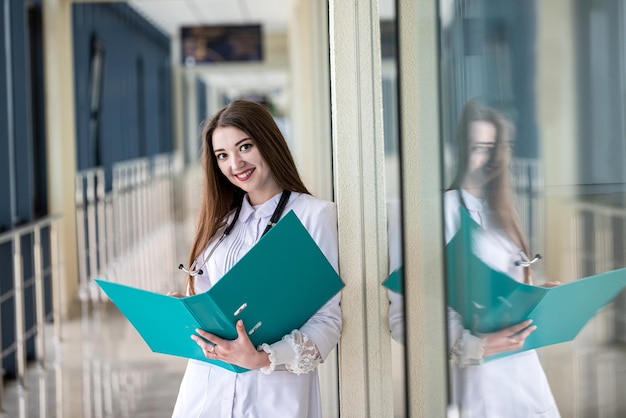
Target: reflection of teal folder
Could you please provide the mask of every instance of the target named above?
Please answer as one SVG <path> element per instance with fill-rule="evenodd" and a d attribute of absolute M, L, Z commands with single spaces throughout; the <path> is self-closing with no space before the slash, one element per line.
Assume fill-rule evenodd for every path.
<path fill-rule="evenodd" d="M 399 267 L 399 268 L 395 270 L 384 280 L 382 284 L 389 289 L 399 294 L 403 294 L 403 267 Z"/>
<path fill-rule="evenodd" d="M 187 297 L 177 298 L 98 279 L 98 283 L 113 302 L 130 321 L 153 351 L 206 361 L 236 372 L 243 372 L 247 369 L 223 362 L 205 358 L 201 349 L 190 337 L 196 328 L 203 329 L 227 339 L 233 339 L 237 336 L 235 324 L 237 320 L 242 319 L 254 346 L 264 343 L 274 343 L 293 330 L 300 327 L 345 285 L 295 214 L 291 210 L 207 292 Z"/>
<path fill-rule="evenodd" d="M 574 339 L 583 326 L 604 306 L 612 300 L 626 285 L 626 268 L 610 271 L 549 288 L 521 283 L 504 273 L 493 269 L 480 260 L 472 251 L 472 233 L 480 227 L 474 222 L 466 211 L 461 209 L 461 229 L 447 245 L 447 290 L 448 304 L 463 317 L 465 328 L 480 333 L 492 332 L 531 319 L 537 327 L 526 340 L 522 351 Z M 503 356 L 497 355 L 489 358 L 491 359 Z"/>

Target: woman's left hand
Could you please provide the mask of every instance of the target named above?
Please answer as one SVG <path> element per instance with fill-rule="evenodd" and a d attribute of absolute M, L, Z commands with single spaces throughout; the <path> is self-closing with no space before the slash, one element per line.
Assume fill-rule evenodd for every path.
<path fill-rule="evenodd" d="M 541 285 L 541 287 L 545 287 L 547 288 L 554 287 L 558 286 L 562 284 L 560 281 L 550 281 Z"/>
<path fill-rule="evenodd" d="M 242 319 L 236 322 L 236 328 L 238 336 L 235 340 L 226 340 L 206 331 L 197 328 L 196 331 L 202 338 L 197 335 L 190 336 L 203 350 L 205 357 L 223 361 L 249 369 L 258 369 L 270 365 L 269 355 L 264 351 L 258 351 L 252 344 L 246 331 Z M 214 344 L 209 343 L 206 339 L 214 343 Z"/>

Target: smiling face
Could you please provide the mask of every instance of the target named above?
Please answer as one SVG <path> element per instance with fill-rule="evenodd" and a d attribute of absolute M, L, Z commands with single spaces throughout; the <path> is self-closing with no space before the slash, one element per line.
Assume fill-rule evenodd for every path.
<path fill-rule="evenodd" d="M 493 123 L 487 121 L 477 120 L 471 122 L 468 129 L 469 139 L 468 160 L 467 173 L 463 182 L 463 187 L 471 193 L 478 197 L 482 197 L 484 187 L 494 174 L 494 168 L 491 163 L 492 157 L 496 151 L 496 138 L 497 134 L 496 127 Z"/>
<path fill-rule="evenodd" d="M 275 179 L 269 166 L 259 151 L 256 141 L 240 129 L 230 126 L 223 126 L 215 129 L 212 136 L 213 152 L 220 170 L 231 183 L 248 193 L 249 204 L 256 205 L 261 204 L 282 191 Z"/>

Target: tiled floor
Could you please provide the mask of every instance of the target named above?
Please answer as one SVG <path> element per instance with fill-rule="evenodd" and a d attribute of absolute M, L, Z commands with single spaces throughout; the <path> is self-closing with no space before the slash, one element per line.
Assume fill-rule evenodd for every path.
<path fill-rule="evenodd" d="M 124 317 L 109 303 L 93 309 L 86 321 L 63 322 L 63 341 L 59 344 L 49 343 L 47 350 L 47 367 L 44 371 L 31 366 L 27 371 L 27 390 L 20 390 L 15 382 L 6 383 L 3 404 L 6 418 L 126 418 L 161 418 L 170 417 L 186 363 L 185 359 L 153 353 Z"/>

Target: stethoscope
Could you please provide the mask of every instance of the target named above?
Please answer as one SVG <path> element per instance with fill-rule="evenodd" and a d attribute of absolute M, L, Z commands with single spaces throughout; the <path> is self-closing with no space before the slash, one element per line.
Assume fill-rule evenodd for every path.
<path fill-rule="evenodd" d="M 516 266 L 523 267 L 528 267 L 532 265 L 539 260 L 543 258 L 541 254 L 536 254 L 532 259 L 528 260 L 519 260 L 514 262 L 515 267 Z M 522 251 L 520 252 L 524 255 L 525 255 Z"/>
<path fill-rule="evenodd" d="M 189 269 L 186 269 L 182 263 L 178 266 L 179 269 L 193 277 L 204 274 L 202 270 L 214 252 L 222 242 L 232 231 L 239 217 L 243 203 L 243 198 L 239 203 L 232 221 L 224 230 L 220 238 L 210 251 L 209 253 L 204 259 L 201 265 L 197 269 L 196 267 L 198 259 L 194 260 Z M 276 223 L 284 210 L 291 193 L 289 190 L 284 190 L 281 195 L 279 202 L 266 227 L 262 235 L 265 235 Z"/>

